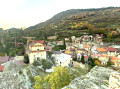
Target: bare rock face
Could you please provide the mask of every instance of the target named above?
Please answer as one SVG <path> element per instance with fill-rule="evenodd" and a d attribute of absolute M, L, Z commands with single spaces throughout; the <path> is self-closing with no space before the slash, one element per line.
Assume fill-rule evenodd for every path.
<path fill-rule="evenodd" d="M 0 73 L 0 81 L 1 85 L 0 83 L 0 89 L 27 89 L 28 88 L 25 83 L 26 82 L 23 76 L 20 76 L 19 71 L 24 67 L 21 65 L 17 65 L 12 62 L 11 62 L 6 66 L 4 71 Z"/>
<path fill-rule="evenodd" d="M 5 67 L 5 70 L 2 72 L 0 72 L 0 89 L 33 89 L 32 85 L 34 85 L 34 80 L 35 82 L 34 77 L 36 76 L 41 73 L 37 71 L 39 71 L 38 68 L 33 66 L 34 65 L 28 65 L 30 66 L 25 65 L 17 64 L 13 62 L 9 62 Z"/>
<path fill-rule="evenodd" d="M 107 69 L 109 68 L 95 66 L 86 76 L 84 76 L 76 78 L 74 80 L 73 79 L 69 85 L 61 89 L 67 89 L 65 88 L 72 89 L 108 89 L 108 86 L 109 82 L 108 84 L 109 77 L 112 71 L 113 73 L 113 70 L 111 69 Z"/>
<path fill-rule="evenodd" d="M 109 89 L 120 89 L 120 73 L 118 72 L 112 72 L 109 79 Z"/>

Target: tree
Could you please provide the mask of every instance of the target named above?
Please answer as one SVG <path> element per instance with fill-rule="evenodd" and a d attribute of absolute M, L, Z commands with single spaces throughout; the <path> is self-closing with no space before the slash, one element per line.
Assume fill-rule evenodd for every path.
<path fill-rule="evenodd" d="M 98 60 L 95 60 L 94 63 L 95 65 L 100 66 L 101 64 L 102 63 Z"/>
<path fill-rule="evenodd" d="M 95 66 L 94 63 L 94 61 L 92 57 L 90 56 L 88 59 L 88 65 L 92 66 L 91 67 Z"/>
<path fill-rule="evenodd" d="M 43 88 L 47 89 L 47 88 L 46 88 L 44 87 L 49 86 L 52 88 L 48 88 L 49 89 L 60 89 L 65 86 L 68 85 L 73 78 L 69 73 L 69 69 L 67 68 L 61 67 L 58 67 L 54 68 L 54 70 L 51 75 L 48 74 L 45 78 L 44 76 L 44 80 L 43 78 L 42 80 L 40 76 L 35 77 L 36 82 L 34 86 L 32 86 L 36 89 L 45 89 Z"/>
<path fill-rule="evenodd" d="M 40 62 L 42 62 L 42 67 L 44 70 L 45 72 L 46 69 L 50 69 L 53 65 L 52 62 L 51 62 L 46 59 L 44 59 Z"/>
<path fill-rule="evenodd" d="M 25 55 L 24 58 L 24 63 L 28 64 L 29 62 L 29 60 L 28 55 Z"/>
<path fill-rule="evenodd" d="M 77 57 L 75 56 L 73 59 L 73 61 L 77 61 Z"/>
<path fill-rule="evenodd" d="M 110 40 L 112 37 L 112 33 L 108 33 L 107 36 Z"/>
<path fill-rule="evenodd" d="M 107 66 L 110 66 L 115 64 L 109 59 L 107 62 Z"/>
<path fill-rule="evenodd" d="M 84 65 L 85 61 L 84 54 L 83 56 L 82 54 L 81 61 Z"/>
<path fill-rule="evenodd" d="M 6 53 L 0 52 L 0 56 L 6 56 Z"/>
<path fill-rule="evenodd" d="M 64 49 L 66 49 L 66 45 L 65 40 L 64 38 L 64 44 L 63 45 Z"/>
<path fill-rule="evenodd" d="M 33 78 L 37 81 L 36 82 L 34 86 L 33 85 L 34 89 L 43 89 L 45 81 L 44 82 L 44 78 L 43 80 L 40 76 L 35 76 L 35 78 Z"/>
<path fill-rule="evenodd" d="M 39 61 L 34 61 L 33 64 L 35 66 L 41 66 L 41 62 Z"/>

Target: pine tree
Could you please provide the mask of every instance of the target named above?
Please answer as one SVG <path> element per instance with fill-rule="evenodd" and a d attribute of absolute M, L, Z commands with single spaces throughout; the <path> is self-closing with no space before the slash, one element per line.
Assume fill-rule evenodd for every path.
<path fill-rule="evenodd" d="M 85 61 L 84 54 L 83 56 L 82 54 L 81 61 L 84 65 Z"/>

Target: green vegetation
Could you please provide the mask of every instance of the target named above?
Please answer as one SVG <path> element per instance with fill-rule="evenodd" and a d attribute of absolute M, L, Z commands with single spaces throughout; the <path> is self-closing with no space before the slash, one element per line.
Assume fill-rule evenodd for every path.
<path fill-rule="evenodd" d="M 40 62 L 42 63 L 42 67 L 44 70 L 45 72 L 46 69 L 50 69 L 53 65 L 52 62 L 48 61 L 50 60 L 44 59 Z"/>
<path fill-rule="evenodd" d="M 120 28 L 120 7 L 107 7 L 109 8 L 91 9 L 73 9 L 69 10 L 59 13 L 52 18 L 46 21 L 47 22 L 40 23 L 34 26 L 28 28 L 24 30 L 15 28 L 8 29 L 6 30 L 2 30 L 2 28 L 0 28 L 0 52 L 5 53 L 9 56 L 22 55 L 24 55 L 24 48 L 26 44 L 27 41 L 28 40 L 23 37 L 36 37 L 35 40 L 47 40 L 46 38 L 49 36 L 57 35 L 57 40 L 63 39 L 67 37 L 73 36 L 79 37 L 83 35 L 84 34 L 104 34 L 105 36 L 103 40 L 105 42 L 113 42 L 118 43 L 120 38 L 120 35 L 118 34 L 113 34 L 112 31 L 116 31 L 117 28 Z M 65 48 L 65 44 L 64 46 L 58 46 L 53 49 L 55 50 L 61 50 Z M 22 47 L 18 45 L 18 43 L 23 43 Z M 111 34 L 112 32 L 112 36 Z"/>
<path fill-rule="evenodd" d="M 83 56 L 82 54 L 81 61 L 84 65 L 85 61 L 84 54 Z"/>
<path fill-rule="evenodd" d="M 36 76 L 35 79 L 36 81 L 34 86 L 32 86 L 36 89 L 60 89 L 65 86 L 68 85 L 73 78 L 69 73 L 69 69 L 67 68 L 61 67 L 57 67 L 53 70 L 55 71 L 50 75 L 48 74 L 46 77 L 42 78 L 40 76 Z"/>
<path fill-rule="evenodd" d="M 34 61 L 33 64 L 35 66 L 41 66 L 41 61 Z"/>
<path fill-rule="evenodd" d="M 86 70 L 80 67 L 71 67 L 70 70 L 71 74 L 75 77 L 79 77 L 83 75 L 86 75 L 88 72 L 88 70 Z"/>
<path fill-rule="evenodd" d="M 57 45 L 55 46 L 54 46 L 53 50 L 57 51 L 62 50 L 66 49 L 65 48 L 65 46 L 63 45 Z"/>
<path fill-rule="evenodd" d="M 0 52 L 0 56 L 6 56 L 6 53 Z"/>
<path fill-rule="evenodd" d="M 108 67 L 112 65 L 114 65 L 114 63 L 110 60 L 108 60 L 107 65 Z"/>
<path fill-rule="evenodd" d="M 24 55 L 24 63 L 28 64 L 29 62 L 29 60 L 28 55 Z"/>

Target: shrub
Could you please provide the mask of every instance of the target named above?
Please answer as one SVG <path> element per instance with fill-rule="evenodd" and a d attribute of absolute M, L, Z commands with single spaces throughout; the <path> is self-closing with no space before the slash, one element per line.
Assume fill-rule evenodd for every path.
<path fill-rule="evenodd" d="M 34 61 L 33 64 L 35 66 L 41 66 L 41 62 L 39 61 Z"/>
<path fill-rule="evenodd" d="M 36 76 L 35 79 L 36 81 L 34 87 L 33 85 L 34 89 L 60 89 L 65 86 L 69 84 L 74 77 L 69 74 L 69 69 L 67 68 L 61 67 L 57 67 L 55 68 L 54 69 L 54 70 L 51 75 L 48 74 L 47 76 L 43 78 L 39 76 Z M 48 87 L 50 88 L 47 88 Z"/>
<path fill-rule="evenodd" d="M 94 65 L 100 66 L 101 64 L 101 63 L 98 58 L 94 58 L 93 61 L 94 59 Z"/>
<path fill-rule="evenodd" d="M 28 64 L 29 62 L 29 60 L 28 55 L 25 55 L 24 58 L 24 63 Z"/>
<path fill-rule="evenodd" d="M 45 72 L 46 69 L 50 69 L 53 65 L 52 62 L 48 61 L 50 60 L 44 59 L 40 62 L 42 62 L 42 67 L 44 70 Z"/>

